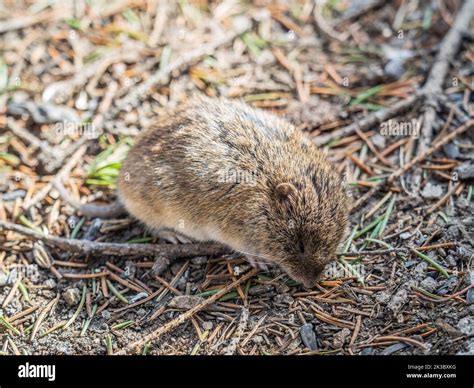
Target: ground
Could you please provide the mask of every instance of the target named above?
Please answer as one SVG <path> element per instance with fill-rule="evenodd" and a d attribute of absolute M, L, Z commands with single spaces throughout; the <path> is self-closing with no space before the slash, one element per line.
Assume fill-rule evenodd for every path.
<path fill-rule="evenodd" d="M 150 354 L 474 354 L 473 187 L 474 133 L 472 129 L 473 42 L 464 36 L 458 37 L 459 49 L 449 55 L 447 71 L 429 75 L 454 24 L 458 23 L 462 1 L 333 1 L 315 8 L 310 0 L 280 3 L 194 0 L 164 5 L 158 2 L 126 1 L 35 3 L 6 2 L 0 10 L 0 210 L 0 352 L 4 354 L 113 354 L 125 349 Z M 75 253 L 28 235 L 28 231 L 71 239 L 128 244 L 172 244 L 152 236 L 141 224 L 128 218 L 88 220 L 61 198 L 52 181 L 60 179 L 75 198 L 85 202 L 112 202 L 115 196 L 115 176 L 135 135 L 195 93 L 239 99 L 287 118 L 324 150 L 340 172 L 345 173 L 354 204 L 344 252 L 315 287 L 306 290 L 277 268 L 256 272 L 246 281 L 238 282 L 252 267 L 237 254 L 179 259 L 158 276 L 153 269 L 154 255 L 125 256 Z M 231 282 L 237 284 L 211 304 L 205 302 Z M 23 225 L 27 233 L 12 229 L 11 224 Z M 394 112 L 395 105 L 405 102 L 404 108 Z"/>

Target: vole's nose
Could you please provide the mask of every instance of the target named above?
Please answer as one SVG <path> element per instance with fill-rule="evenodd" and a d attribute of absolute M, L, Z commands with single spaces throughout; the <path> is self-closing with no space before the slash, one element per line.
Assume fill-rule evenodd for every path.
<path fill-rule="evenodd" d="M 303 282 L 304 287 L 306 288 L 310 288 L 314 287 L 317 281 L 317 279 L 304 279 Z"/>

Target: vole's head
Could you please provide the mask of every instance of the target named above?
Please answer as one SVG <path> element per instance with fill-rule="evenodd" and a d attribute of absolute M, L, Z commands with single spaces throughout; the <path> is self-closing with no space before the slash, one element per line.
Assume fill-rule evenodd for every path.
<path fill-rule="evenodd" d="M 283 182 L 269 183 L 267 200 L 262 209 L 263 216 L 260 231 L 265 230 L 260 246 L 259 253 L 279 265 L 294 279 L 301 282 L 308 287 L 312 287 L 327 264 L 336 258 L 335 254 L 338 246 L 345 234 L 348 221 L 348 197 L 339 174 L 327 168 L 317 169 L 306 175 L 289 179 Z"/>

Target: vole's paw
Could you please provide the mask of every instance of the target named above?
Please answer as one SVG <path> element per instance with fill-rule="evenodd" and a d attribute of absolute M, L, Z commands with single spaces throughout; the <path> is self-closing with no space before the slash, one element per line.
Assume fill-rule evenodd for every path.
<path fill-rule="evenodd" d="M 260 257 L 252 255 L 247 254 L 246 257 L 246 258 L 253 268 L 255 268 L 259 269 L 263 271 L 267 271 L 270 269 L 269 268 L 266 262 L 262 261 L 262 260 Z"/>
<path fill-rule="evenodd" d="M 192 242 L 192 240 L 186 236 L 172 230 L 164 229 L 160 229 L 162 230 L 155 231 L 153 234 L 154 236 L 164 240 L 170 243 L 175 244 L 181 243 L 182 244 L 187 244 Z"/>

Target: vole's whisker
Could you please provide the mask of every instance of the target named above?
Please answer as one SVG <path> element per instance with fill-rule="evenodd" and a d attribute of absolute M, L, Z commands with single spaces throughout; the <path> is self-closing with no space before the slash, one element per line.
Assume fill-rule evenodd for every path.
<path fill-rule="evenodd" d="M 237 250 L 235 251 L 246 255 L 258 257 L 264 259 L 268 261 L 262 262 L 255 261 L 255 263 L 264 264 L 272 264 L 272 259 L 266 256 L 256 254 L 248 252 Z"/>

